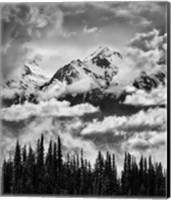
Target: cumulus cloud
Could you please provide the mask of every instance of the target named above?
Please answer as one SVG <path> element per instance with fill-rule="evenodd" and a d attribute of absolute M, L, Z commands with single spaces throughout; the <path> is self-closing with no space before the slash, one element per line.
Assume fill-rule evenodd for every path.
<path fill-rule="evenodd" d="M 71 117 L 85 115 L 83 114 L 89 113 L 98 112 L 98 108 L 94 107 L 91 105 L 87 103 L 83 104 L 79 104 L 71 107 L 69 102 L 65 101 L 60 102 L 55 99 L 51 99 L 50 101 L 40 102 L 38 103 L 40 104 L 34 104 L 27 102 L 23 103 L 25 104 L 12 105 L 11 107 L 2 109 L 1 112 L 2 120 L 11 121 L 18 121 L 27 119 L 31 117 L 39 116 L 43 117 L 48 116 L 56 116 L 58 117 L 63 116 L 67 116 Z"/>
<path fill-rule="evenodd" d="M 124 48 L 123 55 L 124 58 L 118 63 L 117 62 L 117 67 L 118 65 L 120 70 L 119 70 L 117 75 L 113 77 L 112 83 L 111 84 L 107 91 L 107 92 L 111 93 L 109 92 L 115 91 L 119 93 L 125 89 L 126 91 L 126 87 L 130 85 L 134 82 L 134 80 L 139 78 L 142 74 L 147 72 L 148 76 L 153 76 L 159 72 L 166 74 L 167 69 L 166 62 L 166 34 L 162 35 L 160 35 L 158 30 L 154 30 L 147 33 L 142 33 L 136 34 L 136 35 L 129 43 L 128 41 L 128 46 Z M 161 86 L 159 86 L 158 90 L 163 92 Z M 142 91 L 138 91 L 138 93 L 142 94 Z M 154 93 L 156 93 L 156 90 L 154 90 Z"/>
<path fill-rule="evenodd" d="M 167 103 L 167 92 L 166 87 L 165 87 L 161 85 L 160 84 L 158 88 L 151 89 L 153 90 L 149 93 L 143 90 L 138 90 L 131 95 L 127 95 L 125 100 L 124 102 L 125 104 L 140 105 L 166 105 Z"/>
<path fill-rule="evenodd" d="M 77 81 L 72 84 L 67 86 L 66 88 L 66 92 L 69 93 L 74 94 L 87 92 L 94 88 L 96 88 L 98 86 L 96 82 L 94 81 L 93 80 L 91 77 L 85 77 L 87 78 L 83 78 L 82 80 Z"/>
<path fill-rule="evenodd" d="M 151 50 L 155 50 L 157 48 L 163 50 L 164 48 L 164 44 L 166 44 L 166 34 L 162 35 L 159 35 L 159 31 L 155 29 L 147 33 L 137 33 L 133 39 L 129 42 L 129 46 L 145 51 L 145 52 Z"/>
<path fill-rule="evenodd" d="M 142 138 L 136 137 L 132 137 L 134 138 L 129 139 L 127 143 L 126 145 L 125 143 L 125 146 L 128 145 L 127 148 L 127 150 L 129 145 L 129 149 L 132 148 L 130 149 L 143 150 L 147 150 L 150 146 L 149 142 Z"/>
<path fill-rule="evenodd" d="M 130 116 L 120 116 L 122 117 L 117 116 L 113 116 L 105 117 L 103 121 L 99 121 L 95 120 L 91 123 L 90 123 L 82 130 L 81 134 L 85 135 L 86 134 L 100 133 L 104 134 L 104 133 L 112 131 L 112 132 L 117 134 L 118 131 L 131 132 L 140 132 L 144 130 L 150 130 L 148 129 L 157 130 L 164 130 L 166 125 L 165 123 L 166 119 L 166 113 L 165 109 L 159 108 L 155 109 L 150 109 L 146 111 L 141 111 L 134 115 Z"/>
<path fill-rule="evenodd" d="M 122 143 L 122 147 L 121 147 L 123 151 L 128 151 L 132 152 L 136 154 L 152 154 L 157 148 L 157 151 L 158 151 L 164 147 L 166 147 L 166 140 L 167 132 L 165 131 L 147 131 L 145 132 L 141 132 L 141 134 L 135 133 L 125 141 Z M 156 156 L 159 152 L 155 152 L 154 155 Z"/>
<path fill-rule="evenodd" d="M 42 90 L 38 91 L 37 95 L 38 101 L 42 101 L 43 100 L 47 101 L 52 99 L 54 98 L 58 98 L 63 94 L 66 92 L 66 84 L 64 81 L 63 83 L 57 80 L 54 80 L 53 83 L 49 84 L 51 85 L 49 86 L 42 91 L 40 91 Z"/>
<path fill-rule="evenodd" d="M 94 113 L 92 108 L 88 107 L 83 104 L 79 106 L 68 108 L 68 102 L 62 102 L 57 104 L 46 106 L 43 104 L 39 109 L 31 106 L 27 106 L 23 105 L 23 109 L 15 108 L 16 112 L 10 113 L 6 109 L 6 116 L 3 112 L 1 115 L 2 117 L 3 137 L 2 139 L 3 153 L 13 153 L 15 142 L 18 139 L 22 145 L 26 144 L 27 145 L 31 144 L 35 147 L 37 138 L 43 133 L 45 137 L 45 149 L 47 149 L 49 140 L 52 139 L 54 142 L 59 134 L 61 138 L 64 152 L 78 153 L 82 147 L 85 151 L 85 157 L 91 160 L 92 164 L 94 162 L 97 155 L 98 150 L 104 152 L 108 150 L 116 154 L 117 162 L 121 167 L 123 163 L 123 154 L 127 151 L 138 157 L 142 154 L 147 156 L 150 154 L 158 160 L 164 162 L 165 158 L 161 153 L 165 154 L 166 136 L 166 109 L 160 108 L 150 109 L 146 111 L 141 111 L 136 114 L 129 116 L 113 116 L 105 117 L 102 121 L 101 119 L 92 121 L 90 119 L 84 121 L 84 117 L 80 115 L 86 112 L 93 115 Z M 21 116 L 22 120 L 19 120 L 19 115 Z M 25 114 L 29 109 L 30 113 Z M 39 116 L 39 110 L 41 110 L 41 114 Z M 36 112 L 37 115 L 30 114 Z"/>
<path fill-rule="evenodd" d="M 15 146 L 16 139 L 23 145 L 27 145 L 27 146 L 31 144 L 35 149 L 37 140 L 41 136 L 42 132 L 44 135 L 45 151 L 47 151 L 48 147 L 49 140 L 57 141 L 57 137 L 60 136 L 62 142 L 62 146 L 64 157 L 64 159 L 67 151 L 71 154 L 76 154 L 80 153 L 81 148 L 84 148 L 84 153 L 85 157 L 89 159 L 93 163 L 95 159 L 97 153 L 97 149 L 93 141 L 88 140 L 88 142 L 80 137 L 76 137 L 80 129 L 83 125 L 82 120 L 76 117 L 71 119 L 53 116 L 45 116 L 43 117 L 37 116 L 32 119 L 28 119 L 23 121 L 24 125 L 21 129 L 21 121 L 11 122 L 10 121 L 6 122 L 6 126 L 3 122 L 3 137 L 1 142 L 2 148 L 2 152 L 3 156 L 13 155 Z M 14 127 L 10 129 L 11 125 L 14 124 Z"/>
<path fill-rule="evenodd" d="M 98 33 L 100 30 L 96 27 L 88 28 L 87 25 L 85 25 L 83 31 L 83 32 L 87 34 L 91 34 Z"/>
<path fill-rule="evenodd" d="M 167 132 L 166 131 L 166 110 L 163 108 L 156 108 L 154 109 L 149 109 L 146 111 L 142 110 L 136 114 L 129 116 L 113 116 L 105 117 L 102 121 L 98 120 L 94 120 L 94 121 L 86 124 L 82 130 L 81 134 L 84 139 L 89 139 L 93 141 L 101 149 L 115 151 L 119 154 L 118 159 L 121 159 L 123 155 L 123 152 L 130 152 L 138 158 L 142 155 L 147 156 L 152 155 L 157 160 L 161 160 L 164 164 L 166 160 L 166 156 L 161 157 L 161 151 L 164 155 L 166 151 Z"/>

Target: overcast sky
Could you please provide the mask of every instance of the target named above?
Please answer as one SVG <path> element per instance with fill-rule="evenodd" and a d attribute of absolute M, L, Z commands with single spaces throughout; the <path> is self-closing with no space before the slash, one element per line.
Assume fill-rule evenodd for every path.
<path fill-rule="evenodd" d="M 107 46 L 122 52 L 122 48 L 134 37 L 136 33 L 148 32 L 154 29 L 158 29 L 161 34 L 165 33 L 166 25 L 166 2 L 93 2 L 85 3 L 82 2 L 78 3 L 46 3 L 40 4 L 36 3 L 28 4 L 7 4 L 2 7 L 2 42 L 3 46 L 2 59 L 2 66 L 5 72 L 8 73 L 15 70 L 16 66 L 27 57 L 41 57 L 40 67 L 46 70 L 49 74 L 53 74 L 58 68 L 77 58 L 83 59 L 90 53 L 95 50 L 100 46 Z"/>

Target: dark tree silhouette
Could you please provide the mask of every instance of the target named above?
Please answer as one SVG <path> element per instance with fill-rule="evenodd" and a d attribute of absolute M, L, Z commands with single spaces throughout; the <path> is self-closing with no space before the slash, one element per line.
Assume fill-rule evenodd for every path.
<path fill-rule="evenodd" d="M 44 138 L 42 134 L 41 137 L 37 142 L 37 147 L 34 151 L 31 146 L 21 148 L 18 141 L 17 141 L 15 149 L 14 157 L 8 160 L 4 160 L 2 168 L 3 182 L 3 194 L 40 194 L 75 195 L 98 195 L 143 196 L 166 196 L 166 170 L 163 170 L 163 167 L 161 163 L 153 162 L 151 156 L 149 156 L 148 160 L 142 156 L 137 164 L 135 157 L 128 153 L 125 153 L 123 168 L 120 175 L 118 175 L 117 166 L 114 154 L 107 152 L 105 157 L 99 150 L 95 164 L 93 168 L 89 161 L 85 159 L 83 150 L 82 148 L 80 154 L 74 155 L 67 154 L 65 158 L 62 153 L 62 146 L 60 137 L 57 138 L 57 142 L 50 141 L 47 153 L 44 152 Z"/>

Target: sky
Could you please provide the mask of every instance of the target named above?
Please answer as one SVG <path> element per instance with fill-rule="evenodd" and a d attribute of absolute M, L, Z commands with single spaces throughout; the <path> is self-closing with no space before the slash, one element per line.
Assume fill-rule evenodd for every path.
<path fill-rule="evenodd" d="M 80 2 L 73 3 L 71 2 L 59 3 L 43 3 L 3 4 L 2 9 L 2 72 L 6 75 L 16 72 L 18 68 L 27 58 L 36 59 L 42 69 L 44 69 L 49 75 L 53 75 L 58 69 L 71 61 L 75 59 L 83 59 L 88 55 L 94 51 L 100 46 L 107 46 L 114 50 L 122 51 L 122 50 L 137 33 L 146 33 L 156 29 L 163 35 L 166 31 L 166 2 L 161 2 Z"/>

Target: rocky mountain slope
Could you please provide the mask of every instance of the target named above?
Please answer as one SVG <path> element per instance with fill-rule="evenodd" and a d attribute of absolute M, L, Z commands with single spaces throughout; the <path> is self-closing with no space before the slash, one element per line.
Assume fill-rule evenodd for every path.
<path fill-rule="evenodd" d="M 24 69 L 21 74 L 20 78 L 10 80 L 6 80 L 3 85 L 3 91 L 4 95 L 2 95 L 4 104 L 9 105 L 15 103 L 21 103 L 27 100 L 36 103 L 37 99 L 37 95 L 40 93 L 48 94 L 49 98 L 56 97 L 60 100 L 67 100 L 74 104 L 85 102 L 89 102 L 95 105 L 102 105 L 107 102 L 123 102 L 127 95 L 131 95 L 137 90 L 144 90 L 149 93 L 153 88 L 156 88 L 160 85 L 165 85 L 166 76 L 166 72 L 162 68 L 154 73 L 142 72 L 138 77 L 131 81 L 129 85 L 127 85 L 122 89 L 118 87 L 120 91 L 116 92 L 115 88 L 109 91 L 108 88 L 110 88 L 113 83 L 118 86 L 122 83 L 115 81 L 115 77 L 121 69 L 119 64 L 125 59 L 120 53 L 116 51 L 112 51 L 107 47 L 99 47 L 97 50 L 88 56 L 82 61 L 78 59 L 72 61 L 56 71 L 52 78 L 48 78 L 44 72 L 39 68 L 36 62 L 32 61 L 25 63 Z M 64 88 L 61 93 L 60 88 Z M 39 96 L 39 100 L 41 100 L 41 96 Z M 54 88 L 58 88 L 57 90 Z"/>
<path fill-rule="evenodd" d="M 46 74 L 46 73 L 41 70 L 36 62 L 32 60 L 29 60 L 24 63 L 24 66 L 20 73 L 13 77 L 9 79 L 5 79 L 2 85 L 2 94 L 1 92 L 2 100 L 2 105 L 9 106 L 7 105 L 22 103 L 25 101 L 37 102 L 36 101 L 36 97 L 35 99 L 36 93 L 36 91 L 40 89 L 38 88 L 43 84 L 49 80 L 49 78 Z"/>

